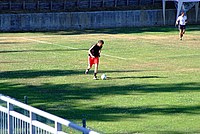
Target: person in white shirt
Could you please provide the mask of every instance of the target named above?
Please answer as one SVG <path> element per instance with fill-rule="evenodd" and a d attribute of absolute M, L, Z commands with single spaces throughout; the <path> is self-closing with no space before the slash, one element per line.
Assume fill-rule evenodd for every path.
<path fill-rule="evenodd" d="M 183 37 L 183 36 L 185 33 L 186 25 L 187 21 L 187 17 L 184 12 L 181 12 L 181 15 L 177 18 L 176 23 L 176 25 L 179 25 L 179 29 L 180 33 L 179 32 L 180 38 L 181 41 Z"/>

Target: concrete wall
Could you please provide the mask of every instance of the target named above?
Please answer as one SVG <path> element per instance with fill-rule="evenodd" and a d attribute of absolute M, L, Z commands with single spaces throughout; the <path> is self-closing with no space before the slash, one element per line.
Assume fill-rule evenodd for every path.
<path fill-rule="evenodd" d="M 110 11 L 88 12 L 72 12 L 50 13 L 38 13 L 16 14 L 0 14 L 0 31 L 45 31 L 57 30 L 80 29 L 88 29 L 105 28 L 126 27 L 130 27 L 153 26 L 159 26 L 163 25 L 162 10 L 132 10 L 128 11 Z M 166 10 L 166 25 L 174 25 L 176 13 L 176 10 Z M 195 23 L 195 12 L 193 8 L 188 14 L 188 19 L 190 25 Z M 196 24 L 200 24 L 200 13 L 199 11 L 198 21 Z"/>

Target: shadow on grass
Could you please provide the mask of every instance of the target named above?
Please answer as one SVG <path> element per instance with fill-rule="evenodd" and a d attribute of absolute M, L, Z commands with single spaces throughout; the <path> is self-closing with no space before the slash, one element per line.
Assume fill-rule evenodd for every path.
<path fill-rule="evenodd" d="M 34 78 L 46 76 L 49 77 L 64 76 L 71 75 L 84 74 L 85 72 L 85 70 L 43 70 L 45 71 L 39 70 L 19 70 L 15 71 L 6 71 L 0 72 L 0 80 L 3 79 L 13 79 L 30 78 Z M 107 73 L 113 73 L 117 72 L 118 73 L 133 72 L 136 72 L 149 71 L 147 70 L 106 70 Z M 99 71 L 101 72 L 99 73 L 106 72 L 102 70 L 103 71 Z M 148 76 L 144 76 L 144 78 L 148 78 Z M 93 71 L 89 72 L 92 73 L 93 73 Z M 111 78 L 114 79 L 116 78 Z M 7 63 L 6 61 L 5 63 Z"/>
<path fill-rule="evenodd" d="M 7 45 L 20 44 L 27 44 L 27 42 L 13 42 L 15 41 L 10 42 L 4 41 L 6 42 L 0 42 L 0 45 Z"/>
<path fill-rule="evenodd" d="M 99 99 L 108 97 L 108 101 L 113 101 L 112 98 L 117 99 L 120 103 L 128 94 L 132 98 L 140 96 L 143 97 L 147 94 L 160 93 L 163 98 L 162 93 L 173 93 L 177 94 L 182 93 L 194 92 L 200 91 L 200 83 L 193 83 L 159 84 L 129 84 L 121 86 L 114 85 L 100 84 L 94 84 L 99 81 L 96 81 L 93 85 L 91 89 L 91 82 L 85 83 L 59 84 L 45 83 L 41 83 L 37 85 L 26 83 L 14 83 L 2 81 L 0 84 L 0 93 L 17 99 L 23 102 L 24 95 L 28 97 L 28 104 L 61 117 L 68 119 L 72 121 L 77 120 L 81 121 L 84 116 L 88 121 L 97 121 L 114 122 L 122 120 L 130 119 L 135 120 L 142 119 L 152 115 L 166 115 L 175 116 L 181 114 L 193 115 L 198 116 L 200 113 L 200 105 L 196 104 L 188 106 L 172 104 L 164 105 L 157 104 L 137 106 L 132 106 L 124 104 L 123 106 L 113 105 L 103 105 L 103 101 L 100 105 L 99 103 Z M 25 78 L 34 78 L 44 76 L 51 76 L 53 77 L 58 76 L 73 75 L 82 74 L 85 72 L 82 70 L 47 70 L 43 71 L 31 70 L 21 70 L 17 71 L 9 71 L 0 73 L 0 80 L 4 79 Z M 149 79 L 154 78 L 159 79 L 163 79 L 163 77 L 157 76 L 148 76 L 134 77 L 134 76 L 129 78 L 142 79 Z M 143 71 L 145 70 L 121 70 L 118 72 L 128 72 Z M 124 77 L 117 77 L 113 80 L 121 79 Z M 130 103 L 132 101 L 140 101 L 136 100 L 130 99 Z"/>
<path fill-rule="evenodd" d="M 151 28 L 147 27 L 145 28 L 118 28 L 108 29 L 104 29 L 88 30 L 81 30 L 65 31 L 59 31 L 49 32 L 45 32 L 45 34 L 49 35 L 53 34 L 54 35 L 73 35 L 90 34 L 101 34 L 99 33 L 108 34 L 127 34 L 136 33 L 153 32 L 166 32 L 177 31 L 177 29 L 172 28 L 168 27 L 156 28 Z"/>
<path fill-rule="evenodd" d="M 53 76 L 51 77 L 60 76 L 65 76 L 70 75 L 83 74 L 84 72 L 84 71 L 68 70 L 45 70 L 43 71 L 39 70 L 41 71 L 33 70 L 20 70 L 16 71 L 8 71 L 0 72 L 0 79 L 13 79 L 28 78 L 35 78 L 45 76 Z"/>
<path fill-rule="evenodd" d="M 48 32 L 44 31 L 36 32 L 28 32 L 31 33 L 41 33 L 47 35 L 73 35 L 90 34 L 128 34 L 137 33 L 154 32 L 161 32 L 165 33 L 170 32 L 177 32 L 178 30 L 178 28 L 173 26 L 166 26 L 164 27 L 136 27 L 118 28 L 114 28 L 92 29 L 73 30 L 63 31 L 54 31 Z M 188 26 L 186 31 L 200 31 L 200 25 L 190 25 Z M 0 32 L 0 34 L 3 34 L 5 32 Z M 7 44 L 15 44 L 10 42 L 10 43 Z M 19 33 L 17 32 L 11 32 L 14 33 Z M 25 32 L 19 32 L 22 33 L 27 33 Z M 7 33 L 6 31 L 5 33 Z"/>
<path fill-rule="evenodd" d="M 54 52 L 69 51 L 80 51 L 84 50 L 85 51 L 89 49 L 55 49 L 53 50 L 1 50 L 0 53 L 24 53 L 29 52 L 27 53 L 34 52 Z"/>
<path fill-rule="evenodd" d="M 88 83 L 64 84 L 55 84 L 47 83 L 39 85 L 17 84 L 10 83 L 6 82 L 0 82 L 0 93 L 6 95 L 13 97 L 19 100 L 23 101 L 24 96 L 28 96 L 28 104 L 63 118 L 73 121 L 77 120 L 81 121 L 83 117 L 90 121 L 96 121 L 113 122 L 130 119 L 135 120 L 142 119 L 152 115 L 168 115 L 172 116 L 181 115 L 185 114 L 198 116 L 200 113 L 200 105 L 194 105 L 186 106 L 175 104 L 169 105 L 157 105 L 157 104 L 138 106 L 126 106 L 126 104 L 123 106 L 109 105 L 105 105 L 99 104 L 98 99 L 104 97 L 115 98 L 117 94 L 121 96 L 118 101 L 127 95 L 136 96 L 141 96 L 150 93 L 154 93 L 175 92 L 173 93 L 200 91 L 200 83 L 188 83 L 166 84 L 131 84 L 123 86 L 106 86 L 104 85 L 93 88 L 88 87 Z M 88 101 L 89 103 L 82 106 L 82 101 L 84 102 Z M 95 105 L 90 103 L 97 101 Z M 155 133 L 160 133 L 159 131 Z M 173 133 L 178 133 L 177 131 Z M 129 101 L 133 101 L 132 99 Z"/>
<path fill-rule="evenodd" d="M 106 73 L 104 72 L 109 73 L 124 73 L 135 72 L 139 72 L 150 71 L 152 70 L 126 70 L 120 69 L 122 70 L 100 70 L 99 73 Z M 90 73 L 92 72 L 91 70 Z"/>
<path fill-rule="evenodd" d="M 125 77 L 107 77 L 107 80 L 120 79 L 146 79 L 153 78 L 151 79 L 156 78 L 168 78 L 166 77 L 152 76 L 144 76 L 138 77 L 132 76 L 129 76 Z"/>
<path fill-rule="evenodd" d="M 108 34 L 128 34 L 137 33 L 154 32 L 165 32 L 163 33 L 170 32 L 177 32 L 178 30 L 177 28 L 172 26 L 171 27 L 167 26 L 169 27 L 135 27 L 121 28 L 117 28 L 103 29 L 87 30 L 79 30 L 63 31 L 46 32 L 42 32 L 45 34 L 50 35 L 52 34 L 55 35 L 73 35 L 90 34 L 101 34 L 99 33 Z M 200 26 L 198 25 L 191 25 L 187 27 L 187 31 L 200 31 Z"/>
<path fill-rule="evenodd" d="M 156 105 L 158 106 L 150 106 L 132 107 L 122 107 L 104 106 L 92 107 L 85 110 L 76 108 L 75 111 L 71 112 L 72 113 L 68 115 L 72 115 L 73 112 L 78 114 L 72 118 L 71 119 L 77 118 L 78 115 L 81 120 L 82 113 L 86 113 L 86 115 L 87 119 L 91 120 L 100 121 L 112 121 L 125 120 L 128 118 L 138 119 L 139 118 L 146 118 L 141 115 L 170 115 L 174 116 L 178 114 L 188 114 L 199 115 L 200 113 L 200 105 L 188 106 L 181 106 L 175 105 L 171 106 L 167 105 L 162 106 Z M 55 110 L 51 110 L 52 113 L 56 114 L 56 108 Z M 71 111 L 67 110 L 65 111 L 68 113 Z M 158 107 L 163 107 L 161 108 Z"/>
<path fill-rule="evenodd" d="M 19 63 L 21 62 L 11 61 L 0 61 L 0 64 L 11 64 L 15 63 Z M 1 79 L 1 78 L 0 77 L 0 79 Z"/>
<path fill-rule="evenodd" d="M 108 105 L 88 106 L 88 108 L 81 107 L 81 101 L 94 101 L 104 96 L 113 97 L 117 95 L 123 96 L 124 95 L 129 95 L 133 96 L 144 95 L 148 93 L 181 92 L 187 92 L 200 91 L 200 83 L 188 83 L 166 84 L 131 84 L 123 86 L 106 86 L 104 85 L 92 88 L 88 87 L 88 84 L 79 83 L 73 84 L 55 84 L 47 83 L 39 85 L 15 84 L 4 82 L 0 82 L 0 89 L 1 93 L 21 100 L 27 95 L 29 99 L 29 104 L 46 111 L 71 120 L 81 120 L 83 115 L 86 115 L 88 120 L 103 121 L 111 121 L 122 120 L 128 118 L 144 118 L 139 115 L 150 114 L 162 115 L 175 114 L 200 114 L 200 105 L 183 106 L 173 105 L 165 105 L 161 106 L 157 105 L 146 106 L 130 107 L 120 106 L 122 107 Z M 122 97 L 118 99 L 122 99 Z"/>

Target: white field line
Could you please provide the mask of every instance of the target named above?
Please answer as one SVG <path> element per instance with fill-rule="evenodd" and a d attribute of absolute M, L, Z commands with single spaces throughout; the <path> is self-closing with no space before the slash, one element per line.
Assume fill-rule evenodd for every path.
<path fill-rule="evenodd" d="M 62 45 L 56 44 L 49 42 L 39 40 L 30 38 L 20 37 L 21 38 L 25 40 L 27 40 L 39 43 L 43 44 L 47 44 L 56 46 L 63 47 L 71 49 L 79 49 L 77 48 L 71 47 Z"/>
<path fill-rule="evenodd" d="M 185 54 L 183 55 L 175 55 L 162 57 L 148 57 L 148 59 L 161 59 L 174 58 L 181 58 L 179 57 L 184 58 L 189 57 L 200 56 L 200 54 Z"/>
<path fill-rule="evenodd" d="M 115 56 L 110 55 L 102 53 L 101 55 L 102 55 L 113 58 L 124 60 L 131 60 L 131 58 L 126 58 Z"/>
<path fill-rule="evenodd" d="M 35 42 L 44 44 L 48 44 L 52 45 L 66 48 L 71 49 L 78 50 L 79 48 L 72 47 L 58 44 L 53 43 L 45 41 L 43 41 L 36 39 L 23 37 L 19 37 L 25 40 L 27 40 Z M 131 58 L 125 58 L 117 56 L 107 55 L 109 54 L 103 54 L 102 52 L 101 56 L 102 55 L 113 58 L 123 60 L 131 60 Z M 84 51 L 88 51 L 86 50 L 81 50 Z"/>
<path fill-rule="evenodd" d="M 9 40 L 7 39 L 13 39 L 26 38 L 24 37 L 20 37 L 22 36 L 16 37 L 18 36 L 11 37 L 13 36 L 9 37 L 11 36 L 4 36 L 0 37 L 0 39 L 4 40 L 3 39 Z M 39 37 L 44 38 L 51 38 L 53 36 L 44 35 L 46 36 L 31 36 L 31 38 L 35 38 Z"/>

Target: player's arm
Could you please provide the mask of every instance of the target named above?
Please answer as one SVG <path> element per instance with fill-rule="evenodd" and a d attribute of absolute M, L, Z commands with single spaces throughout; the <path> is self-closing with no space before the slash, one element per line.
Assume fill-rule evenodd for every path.
<path fill-rule="evenodd" d="M 186 15 L 185 21 L 186 25 L 188 22 L 187 17 Z"/>
<path fill-rule="evenodd" d="M 176 25 L 178 25 L 179 24 L 180 18 L 178 17 L 176 21 Z"/>
<path fill-rule="evenodd" d="M 99 56 L 100 58 L 101 51 L 100 49 L 99 52 Z"/>
<path fill-rule="evenodd" d="M 91 47 L 88 52 L 91 57 L 94 58 L 96 56 L 92 55 L 91 51 L 94 47 L 96 45 L 91 46 Z"/>

